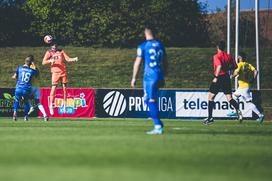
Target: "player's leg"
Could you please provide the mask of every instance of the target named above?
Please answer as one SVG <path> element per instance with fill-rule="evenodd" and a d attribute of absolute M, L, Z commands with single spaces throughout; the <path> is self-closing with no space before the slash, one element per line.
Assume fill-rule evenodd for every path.
<path fill-rule="evenodd" d="M 223 80 L 221 85 L 222 87 L 222 89 L 225 95 L 227 100 L 235 109 L 238 116 L 238 119 L 241 123 L 243 119 L 242 113 L 239 109 L 239 104 L 233 99 L 232 95 L 231 82 L 230 78 L 226 76 Z"/>
<path fill-rule="evenodd" d="M 208 117 L 204 119 L 204 120 L 203 124 L 208 125 L 213 123 L 214 122 L 213 117 L 213 111 L 215 106 L 214 99 L 219 91 L 219 89 L 218 82 L 214 83 L 215 82 L 212 82 L 209 88 L 208 97 Z"/>
<path fill-rule="evenodd" d="M 59 74 L 57 73 L 52 73 L 52 85 L 50 93 L 49 102 L 49 110 L 51 115 L 54 115 L 54 106 L 53 104 L 56 92 L 56 88 L 59 82 L 60 82 L 60 78 L 61 78 Z"/>
<path fill-rule="evenodd" d="M 158 95 L 157 81 L 144 81 L 144 88 L 146 96 L 146 102 L 149 109 L 150 115 L 153 121 L 154 125 L 154 129 L 145 133 L 149 134 L 163 134 L 163 124 L 161 120 L 159 118 L 159 111 L 157 99 L 158 97 L 157 93 Z"/>
<path fill-rule="evenodd" d="M 255 121 L 262 123 L 264 119 L 264 114 L 261 113 L 256 106 L 252 101 L 252 96 L 251 96 L 249 87 L 247 88 L 242 89 L 241 95 L 243 96 L 247 104 L 249 105 L 250 109 L 258 115 L 258 119 Z"/>
<path fill-rule="evenodd" d="M 47 121 L 48 121 L 48 117 L 45 111 L 43 106 L 40 102 L 40 88 L 38 87 L 33 87 L 33 91 L 32 92 L 34 97 L 35 103 L 36 104 L 38 108 L 41 112 L 43 115 L 44 120 Z"/>
<path fill-rule="evenodd" d="M 21 97 L 21 93 L 22 95 L 21 89 L 17 88 L 16 87 L 15 94 L 14 109 L 13 116 L 13 120 L 16 121 L 17 119 L 17 115 L 19 104 L 20 99 Z"/>
<path fill-rule="evenodd" d="M 66 109 L 67 97 L 67 88 L 68 78 L 66 73 L 63 73 L 61 77 L 62 86 L 63 90 L 63 101 L 64 99 L 63 104 L 63 113 L 66 113 Z"/>
<path fill-rule="evenodd" d="M 36 106 L 37 106 L 36 102 L 35 101 L 35 106 L 32 105 L 31 100 L 30 98 L 28 101 L 30 108 L 28 114 L 29 115 L 33 112 L 34 112 Z M 35 95 L 35 89 L 33 86 L 31 89 L 31 96 L 34 96 L 34 99 L 35 97 L 34 93 Z"/>
<path fill-rule="evenodd" d="M 232 94 L 232 98 L 238 102 L 240 102 L 238 101 L 245 98 L 241 95 L 241 90 L 243 90 L 239 88 Z M 236 111 L 231 111 L 231 112 L 226 115 L 232 117 L 237 117 L 238 115 Z"/>
<path fill-rule="evenodd" d="M 52 85 L 50 93 L 49 102 L 49 110 L 51 115 L 54 115 L 54 111 L 53 108 L 54 108 L 53 105 L 54 107 L 53 103 L 56 91 L 56 89 L 57 85 Z"/>
<path fill-rule="evenodd" d="M 63 104 L 63 113 L 66 113 L 66 109 L 67 95 L 67 88 L 66 83 L 64 83 L 62 84 L 63 88 L 63 101 L 64 99 Z"/>
<path fill-rule="evenodd" d="M 23 95 L 22 93 L 24 104 L 24 121 L 28 121 L 28 114 L 30 106 L 29 105 L 29 100 L 31 92 L 31 90 L 23 90 Z"/>

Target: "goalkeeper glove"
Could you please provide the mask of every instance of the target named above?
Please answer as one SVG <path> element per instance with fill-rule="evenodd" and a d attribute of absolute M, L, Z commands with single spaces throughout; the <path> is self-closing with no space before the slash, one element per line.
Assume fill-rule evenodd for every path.
<path fill-rule="evenodd" d="M 78 61 L 78 57 L 73 58 L 74 61 L 77 62 Z"/>
<path fill-rule="evenodd" d="M 55 63 L 55 60 L 53 59 L 49 59 L 50 64 L 51 63 Z"/>

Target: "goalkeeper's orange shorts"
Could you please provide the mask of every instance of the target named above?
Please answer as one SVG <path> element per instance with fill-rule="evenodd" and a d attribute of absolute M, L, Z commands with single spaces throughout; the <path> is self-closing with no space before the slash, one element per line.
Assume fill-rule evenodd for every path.
<path fill-rule="evenodd" d="M 60 83 L 65 84 L 63 83 L 68 83 L 67 73 L 52 73 L 52 85 L 58 85 Z"/>

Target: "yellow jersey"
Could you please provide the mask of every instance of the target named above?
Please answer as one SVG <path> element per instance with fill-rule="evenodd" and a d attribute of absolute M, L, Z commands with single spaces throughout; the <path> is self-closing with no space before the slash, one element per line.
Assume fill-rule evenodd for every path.
<path fill-rule="evenodd" d="M 239 88 L 246 88 L 250 86 L 250 82 L 253 78 L 255 69 L 255 67 L 250 64 L 246 62 L 239 62 L 238 65 L 237 69 L 234 71 L 237 71 L 239 76 L 238 75 L 238 80 Z"/>
<path fill-rule="evenodd" d="M 35 87 L 40 87 L 40 77 L 38 73 L 38 76 L 33 76 L 32 79 L 32 86 Z M 37 68 L 37 66 L 31 65 L 30 68 L 36 70 Z"/>

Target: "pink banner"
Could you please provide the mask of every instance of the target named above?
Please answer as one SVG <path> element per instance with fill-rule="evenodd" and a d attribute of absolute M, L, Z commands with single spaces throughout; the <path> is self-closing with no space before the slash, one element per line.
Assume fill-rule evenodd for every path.
<path fill-rule="evenodd" d="M 63 97 L 63 92 L 62 88 L 57 88 L 56 93 L 56 95 L 53 103 L 54 107 L 54 115 L 50 115 L 49 110 L 49 104 L 50 88 L 41 88 L 41 94 L 40 101 L 41 103 L 44 107 L 46 112 L 49 117 L 81 117 L 90 118 L 95 116 L 95 104 L 94 97 L 95 99 L 94 89 L 86 88 L 67 88 L 67 96 L 66 111 L 64 114 L 63 105 L 64 102 Z M 42 116 L 41 112 L 39 115 Z"/>

